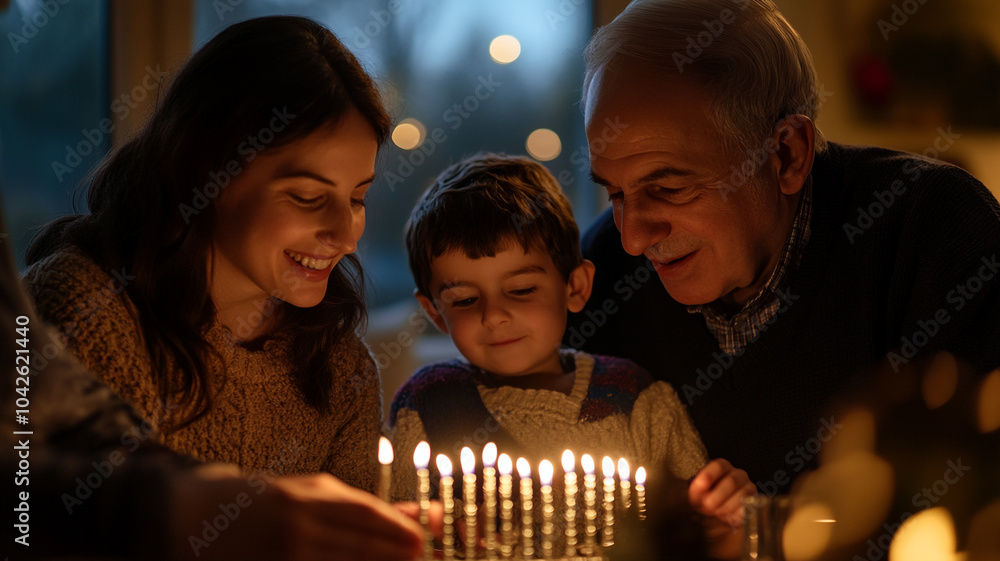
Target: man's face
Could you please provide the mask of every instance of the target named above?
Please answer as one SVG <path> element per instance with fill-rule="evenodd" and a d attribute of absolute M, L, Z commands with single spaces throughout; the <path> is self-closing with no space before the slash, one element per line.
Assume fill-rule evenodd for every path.
<path fill-rule="evenodd" d="M 588 91 L 585 116 L 593 179 L 607 189 L 624 249 L 632 255 L 646 254 L 672 298 L 683 304 L 694 305 L 717 301 L 741 306 L 763 286 L 777 262 L 791 220 L 776 181 L 778 159 L 772 155 L 758 169 L 752 181 L 743 181 L 740 171 L 748 155 L 734 156 L 724 152 L 723 138 L 708 116 L 712 99 L 696 82 L 683 76 L 661 76 L 642 62 L 621 58 L 596 74 Z"/>

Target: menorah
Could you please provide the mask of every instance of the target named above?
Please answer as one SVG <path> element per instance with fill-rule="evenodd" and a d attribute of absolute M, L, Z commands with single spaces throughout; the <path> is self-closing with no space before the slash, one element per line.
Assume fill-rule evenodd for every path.
<path fill-rule="evenodd" d="M 606 455 L 602 462 L 603 485 L 599 491 L 595 462 L 590 454 L 582 454 L 579 464 L 583 474 L 583 486 L 579 486 L 576 457 L 571 450 L 562 452 L 563 483 L 561 497 L 554 490 L 554 465 L 548 460 L 541 460 L 537 469 L 539 496 L 537 501 L 531 464 L 524 458 L 517 458 L 518 491 L 514 489 L 514 460 L 505 453 L 499 453 L 495 443 L 487 443 L 482 452 L 482 478 L 476 474 L 476 454 L 468 447 L 463 448 L 460 455 L 461 475 L 455 473 L 451 458 L 439 453 L 434 460 L 439 473 L 438 495 L 442 503 L 444 528 L 441 545 L 445 561 L 459 558 L 493 560 L 556 559 L 582 561 L 606 560 L 605 552 L 614 545 L 616 516 L 634 514 L 642 521 L 646 515 L 645 468 L 639 467 L 635 472 L 635 507 L 633 512 L 631 472 L 627 459 L 621 458 L 616 462 Z M 428 442 L 419 442 L 413 456 L 417 477 L 417 498 L 419 506 L 419 520 L 427 533 L 425 559 L 433 559 L 428 516 L 431 491 L 430 465 L 431 453 Z M 382 445 L 389 453 L 379 453 L 383 468 L 379 494 L 387 498 L 392 458 L 391 448 L 386 440 Z M 466 532 L 461 541 L 457 529 L 458 520 L 464 520 L 466 529 L 477 529 L 482 516 L 484 541 L 476 530 Z M 481 506 L 477 498 L 481 492 Z"/>

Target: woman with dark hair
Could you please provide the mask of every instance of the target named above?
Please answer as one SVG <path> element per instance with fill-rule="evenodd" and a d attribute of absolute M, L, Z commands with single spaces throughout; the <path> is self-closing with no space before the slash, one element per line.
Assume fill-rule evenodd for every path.
<path fill-rule="evenodd" d="M 48 225 L 29 249 L 25 279 L 43 317 L 60 328 L 67 345 L 98 376 L 133 405 L 151 426 L 143 435 L 123 435 L 122 444 L 156 435 L 168 446 L 202 460 L 233 462 L 245 470 L 287 474 L 327 471 L 356 487 L 371 490 L 375 487 L 377 441 L 382 417 L 379 378 L 372 358 L 356 333 L 365 320 L 361 267 L 353 254 L 365 224 L 364 196 L 372 182 L 377 151 L 391 125 L 374 84 L 355 58 L 329 30 L 306 18 L 281 16 L 253 19 L 225 29 L 195 53 L 176 76 L 143 130 L 105 159 L 89 180 L 89 214 L 65 217 Z"/>

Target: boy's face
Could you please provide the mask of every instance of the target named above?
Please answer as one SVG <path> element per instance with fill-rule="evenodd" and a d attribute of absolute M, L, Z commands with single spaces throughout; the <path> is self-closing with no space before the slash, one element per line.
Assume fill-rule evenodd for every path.
<path fill-rule="evenodd" d="M 423 308 L 439 328 L 450 335 L 459 350 L 469 362 L 491 373 L 506 376 L 546 373 L 562 374 L 558 352 L 566 325 L 568 311 L 580 312 L 589 296 L 594 272 L 593 264 L 587 260 L 573 271 L 568 282 L 564 280 L 547 253 L 537 252 L 525 253 L 520 244 L 514 243 L 492 257 L 471 259 L 463 251 L 450 251 L 432 260 L 431 295 L 415 294 Z"/>

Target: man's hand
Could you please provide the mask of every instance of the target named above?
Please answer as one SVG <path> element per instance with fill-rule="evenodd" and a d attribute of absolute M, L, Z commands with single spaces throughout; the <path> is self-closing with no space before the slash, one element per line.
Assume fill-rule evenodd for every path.
<path fill-rule="evenodd" d="M 735 468 L 725 459 L 715 459 L 708 464 L 694 477 L 689 486 L 688 493 L 690 504 L 701 514 L 710 517 L 706 523 L 706 536 L 711 556 L 718 559 L 735 559 L 739 557 L 743 512 L 742 498 L 756 494 L 757 490 L 744 470 Z"/>

